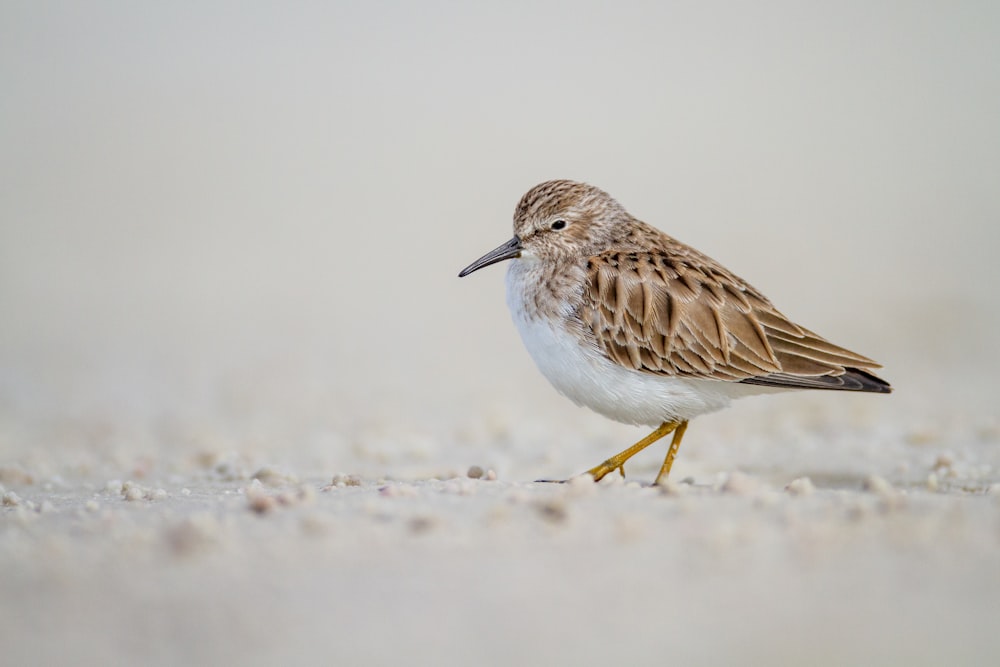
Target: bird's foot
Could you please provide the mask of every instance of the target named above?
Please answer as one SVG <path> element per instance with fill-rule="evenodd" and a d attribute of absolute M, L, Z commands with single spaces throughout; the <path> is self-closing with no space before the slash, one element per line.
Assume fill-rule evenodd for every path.
<path fill-rule="evenodd" d="M 589 475 L 593 478 L 594 482 L 599 482 L 607 475 L 617 470 L 623 478 L 625 477 L 624 464 L 612 458 L 605 461 L 584 473 Z"/>

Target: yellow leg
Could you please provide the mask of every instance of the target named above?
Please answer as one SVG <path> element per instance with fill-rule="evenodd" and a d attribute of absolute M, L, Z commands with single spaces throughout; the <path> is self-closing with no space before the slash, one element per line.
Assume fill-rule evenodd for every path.
<path fill-rule="evenodd" d="M 661 426 L 640 441 L 588 471 L 595 481 L 599 481 L 609 473 L 618 470 L 624 478 L 624 465 L 627 460 L 650 445 L 673 431 L 679 427 L 683 429 L 687 422 L 664 422 Z M 670 450 L 676 452 L 673 443 Z M 679 439 L 675 436 L 674 440 L 679 444 Z M 668 456 L 668 460 L 672 461 L 672 456 Z M 665 464 L 669 471 L 669 466 Z"/>
<path fill-rule="evenodd" d="M 685 421 L 678 424 L 674 433 L 669 450 L 653 485 L 658 485 L 667 478 L 679 448 L 682 439 L 689 422 Z"/>

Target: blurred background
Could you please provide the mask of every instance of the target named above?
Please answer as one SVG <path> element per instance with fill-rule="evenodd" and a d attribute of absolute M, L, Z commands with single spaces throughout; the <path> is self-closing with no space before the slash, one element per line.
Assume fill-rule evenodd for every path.
<path fill-rule="evenodd" d="M 457 270 L 509 237 L 512 209 L 523 192 L 541 180 L 569 177 L 602 186 L 636 215 L 725 263 L 771 297 L 787 315 L 835 341 L 881 361 L 898 392 L 892 398 L 862 397 L 871 410 L 898 410 L 926 419 L 944 403 L 964 415 L 991 414 L 996 400 L 1000 205 L 1000 5 L 982 2 L 914 3 L 546 2 L 477 5 L 429 0 L 421 3 L 4 2 L 0 11 L 0 454 L 9 459 L 63 445 L 154 451 L 211 435 L 235 446 L 337 454 L 360 429 L 396 443 L 383 451 L 383 469 L 405 438 L 457 444 L 502 433 L 512 421 L 538 419 L 543 432 L 580 441 L 593 428 L 618 441 L 619 428 L 579 411 L 549 388 L 524 351 L 505 307 L 501 266 L 458 280 Z"/>

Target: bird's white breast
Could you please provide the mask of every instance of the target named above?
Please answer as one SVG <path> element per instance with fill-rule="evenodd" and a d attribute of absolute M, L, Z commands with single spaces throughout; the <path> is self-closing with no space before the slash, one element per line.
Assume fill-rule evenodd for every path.
<path fill-rule="evenodd" d="M 759 392 L 761 388 L 734 383 L 664 376 L 628 369 L 608 359 L 593 340 L 588 340 L 579 322 L 574 316 L 573 300 L 579 298 L 582 289 L 567 299 L 560 299 L 553 310 L 538 308 L 536 296 L 544 277 L 536 260 L 526 257 L 513 260 L 508 270 L 506 283 L 508 304 L 515 324 L 529 353 L 542 373 L 558 391 L 578 405 L 585 406 L 603 415 L 624 423 L 656 426 L 665 421 L 689 419 L 727 406 L 732 398 Z"/>

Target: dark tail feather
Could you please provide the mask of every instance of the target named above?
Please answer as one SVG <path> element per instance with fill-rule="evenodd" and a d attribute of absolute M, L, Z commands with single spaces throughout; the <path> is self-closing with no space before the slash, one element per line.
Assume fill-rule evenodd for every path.
<path fill-rule="evenodd" d="M 844 373 L 840 375 L 806 376 L 799 376 L 783 373 L 775 373 L 767 375 L 748 378 L 740 381 L 747 384 L 787 388 L 804 388 L 855 391 L 890 394 L 892 389 L 889 383 L 867 371 L 855 368 L 846 368 Z"/>
<path fill-rule="evenodd" d="M 849 377 L 853 383 L 857 383 L 858 386 L 845 387 L 845 389 L 850 389 L 859 391 L 888 394 L 892 392 L 892 387 L 888 382 L 869 372 L 864 370 L 852 368 L 848 368 L 844 377 Z"/>

